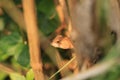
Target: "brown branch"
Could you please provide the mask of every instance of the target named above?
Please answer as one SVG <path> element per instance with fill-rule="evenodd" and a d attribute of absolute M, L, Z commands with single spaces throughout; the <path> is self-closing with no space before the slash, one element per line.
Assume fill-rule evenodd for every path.
<path fill-rule="evenodd" d="M 57 53 L 56 56 L 57 61 L 58 65 L 57 63 L 59 69 L 60 69 L 65 65 L 64 61 L 61 57 L 59 53 Z M 65 66 L 64 70 L 63 70 L 60 72 L 62 77 L 68 76 L 68 75 L 72 73 L 70 71 L 67 66 L 66 68 Z"/>
<path fill-rule="evenodd" d="M 39 48 L 40 44 L 39 37 L 38 33 L 39 34 L 37 26 L 37 22 L 36 15 L 34 0 L 22 0 L 23 3 L 24 15 L 26 26 L 27 33 L 29 45 L 30 53 L 30 61 L 32 68 L 34 72 L 35 78 L 35 80 L 44 80 L 44 76 L 42 67 L 43 67 L 41 58 L 40 47 Z"/>
<path fill-rule="evenodd" d="M 9 16 L 18 24 L 19 24 L 19 26 L 22 30 L 26 31 L 26 28 L 24 20 L 22 13 L 19 9 L 16 9 L 17 5 L 16 7 L 13 1 L 14 0 L 5 0 L 1 1 L 3 0 L 0 0 L 0 5 L 4 10 L 5 11 L 6 11 Z M 60 52 L 56 51 L 58 50 L 56 49 L 50 45 L 50 42 L 47 37 L 46 38 L 40 30 L 39 30 L 41 41 L 40 40 L 41 46 L 41 47 L 50 58 L 54 64 L 55 65 L 59 67 L 58 64 L 60 63 L 57 63 L 56 55 Z M 3 1 L 4 1 L 4 3 L 3 5 Z M 2 3 L 2 7 L 1 5 Z M 9 5 L 10 4 L 12 5 Z"/>
<path fill-rule="evenodd" d="M 65 27 L 63 28 L 66 28 L 65 35 L 68 37 L 70 37 L 70 34 L 72 29 L 71 18 L 69 14 L 69 9 L 65 0 L 56 0 L 54 1 L 59 1 L 59 5 L 61 8 L 62 15 L 65 17 L 63 17 L 64 19 L 63 18 L 64 22 L 62 22 L 64 26 L 65 23 Z M 74 75 L 75 74 L 79 72 L 78 70 L 79 70 L 77 59 L 76 58 L 73 62 L 75 65 L 74 64 L 75 68 L 73 70 Z M 72 57 L 76 56 L 76 52 L 75 54 L 73 50 L 72 52 Z M 59 12 L 58 11 L 58 13 L 59 13 Z M 58 30 L 59 30 L 59 29 L 58 28 Z M 57 30 L 56 29 L 56 31 L 57 31 Z"/>
<path fill-rule="evenodd" d="M 56 10 L 58 14 L 61 24 L 56 30 L 55 33 L 60 34 L 63 29 L 66 29 L 65 34 L 65 35 L 69 37 L 71 30 L 71 19 L 69 13 L 69 9 L 65 0 L 54 0 L 55 6 L 56 6 Z"/>
<path fill-rule="evenodd" d="M 64 22 L 64 16 L 63 12 L 62 7 L 59 2 L 58 0 L 54 0 L 55 6 L 56 6 L 56 10 L 57 12 L 61 23 Z"/>
<path fill-rule="evenodd" d="M 8 66 L 2 63 L 0 63 L 0 71 L 2 71 L 8 74 L 13 73 L 14 73 L 17 72 Z"/>
<path fill-rule="evenodd" d="M 13 1 L 14 0 L 0 0 L 0 7 L 2 7 L 7 14 L 17 23 L 22 30 L 26 31 L 26 26 L 25 25 L 24 18 L 21 11 L 18 9 L 16 9 L 17 5 L 16 7 Z M 55 65 L 57 64 L 56 60 L 55 59 L 54 60 L 55 56 L 54 54 L 58 51 L 56 49 L 51 46 L 50 45 L 50 41 L 43 35 L 41 31 L 39 31 L 41 40 L 40 42 L 41 44 L 41 48 L 46 52 L 44 53 L 48 53 L 47 54 L 51 59 Z M 10 4 L 12 5 L 9 5 Z M 44 45 L 45 44 L 47 45 Z"/>
<path fill-rule="evenodd" d="M 4 14 L 2 8 L 0 6 L 0 16 L 2 16 Z"/>
<path fill-rule="evenodd" d="M 0 0 L 0 8 L 1 6 L 8 15 L 9 13 L 9 15 L 20 27 L 21 28 L 25 30 L 25 24 L 24 26 L 25 22 L 24 24 L 23 14 L 21 14 L 21 12 L 16 6 L 13 1 L 14 0 Z"/>

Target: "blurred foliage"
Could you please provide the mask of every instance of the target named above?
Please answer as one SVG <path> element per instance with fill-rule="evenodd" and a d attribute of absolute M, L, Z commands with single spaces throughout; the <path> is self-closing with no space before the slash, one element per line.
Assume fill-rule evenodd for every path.
<path fill-rule="evenodd" d="M 3 72 L 0 72 L 0 80 L 4 80 L 7 76 L 7 74 Z"/>
<path fill-rule="evenodd" d="M 100 74 L 99 75 L 95 77 L 90 79 L 91 80 L 120 80 L 120 65 L 119 61 L 120 53 L 120 44 L 117 44 L 111 48 L 108 53 L 109 54 L 106 54 L 105 58 L 101 61 L 103 62 L 104 61 L 108 62 L 106 61 L 113 60 L 117 62 L 118 63 L 114 65 L 108 69 L 109 70 L 104 73 Z"/>
<path fill-rule="evenodd" d="M 13 80 L 32 80 L 34 79 L 34 75 L 32 70 L 30 68 L 29 60 L 30 62 L 29 55 L 29 49 L 27 43 L 26 35 L 25 32 L 21 31 L 16 23 L 4 12 L 4 14 L 2 15 L 0 15 L 0 62 L 9 64 L 15 68 L 15 70 L 21 71 L 22 70 L 26 70 L 26 75 L 24 76 L 20 74 L 16 73 L 11 73 L 10 75 L 10 79 Z M 55 6 L 53 0 L 36 0 L 37 17 L 38 21 L 39 30 L 40 30 L 47 36 L 48 36 L 55 31 L 55 30 L 60 24 L 57 13 L 55 9 Z M 117 64 L 110 69 L 110 70 L 105 73 L 91 79 L 89 80 L 120 80 L 120 64 Z M 105 57 L 105 62 L 106 60 L 106 59 L 117 58 L 120 56 L 120 54 L 116 54 L 120 52 L 119 51 L 116 47 L 113 47 L 111 52 L 110 53 L 110 54 Z M 106 14 L 105 10 L 102 6 L 101 10 L 100 23 L 102 24 L 101 26 L 107 25 L 106 24 L 106 17 L 105 19 Z M 66 59 L 70 59 L 71 58 L 67 56 L 71 56 L 69 53 L 69 50 L 64 50 L 59 49 L 59 52 L 60 50 L 62 57 Z M 7 74 L 1 71 L 0 72 L 0 80 L 7 80 L 9 79 Z M 48 57 L 47 57 L 43 55 L 43 60 L 44 62 L 48 62 L 49 61 Z M 21 0 L 14 0 L 15 4 L 17 5 L 21 4 Z M 66 55 L 65 53 L 66 51 L 68 52 Z M 106 0 L 101 0 L 104 1 Z"/>
<path fill-rule="evenodd" d="M 98 76 L 90 80 L 107 80 L 105 79 L 110 80 L 119 80 L 120 76 L 120 64 L 118 65 L 116 65 L 110 69 L 110 70 L 105 73 L 101 74 Z"/>
<path fill-rule="evenodd" d="M 14 73 L 10 74 L 10 76 L 11 80 L 26 80 L 25 77 L 17 73 Z"/>
<path fill-rule="evenodd" d="M 11 73 L 10 75 L 10 79 L 13 80 L 33 80 L 34 79 L 34 75 L 32 69 L 30 69 L 26 74 L 26 76 L 20 75 L 22 74 L 15 73 Z"/>
<path fill-rule="evenodd" d="M 48 0 L 50 1 L 46 0 L 36 0 L 37 9 L 38 19 L 38 23 L 40 30 L 46 35 L 50 35 L 53 31 L 54 33 L 54 30 L 58 27 L 59 23 L 60 25 L 57 13 L 55 9 L 55 6 L 53 0 Z"/>
<path fill-rule="evenodd" d="M 34 78 L 34 74 L 31 68 L 27 73 L 26 78 L 26 80 L 33 80 Z"/>
<path fill-rule="evenodd" d="M 0 52 L 1 56 L 0 57 L 0 61 L 4 61 L 6 59 L 10 56 L 14 55 L 19 54 L 23 45 L 22 39 L 19 35 L 18 33 L 12 33 L 9 35 L 5 36 L 0 39 Z"/>
<path fill-rule="evenodd" d="M 20 29 L 18 25 L 10 18 L 6 13 L 5 11 L 3 15 L 0 15 L 0 62 L 8 64 L 12 66 L 17 70 L 19 71 L 23 69 L 24 70 L 28 69 L 30 68 L 29 61 L 30 61 L 29 56 L 29 51 L 27 43 L 26 34 L 22 31 Z M 38 23 L 39 29 L 47 36 L 48 36 L 53 32 L 54 32 L 56 28 L 57 28 L 60 23 L 59 22 L 58 16 L 56 11 L 55 8 L 53 0 L 36 0 Z M 16 73 L 10 74 L 10 76 L 11 80 L 33 80 L 34 78 L 33 72 L 31 71 L 30 71 L 26 74 L 26 78 L 20 74 Z M 0 72 L 0 80 L 9 80 L 8 79 L 8 78 L 6 79 L 7 75 L 6 73 Z M 17 5 L 21 5 L 21 0 L 14 0 L 15 4 Z M 22 8 L 19 9 L 22 10 Z M 44 58 L 46 59 L 48 58 Z M 45 61 L 47 60 L 43 60 Z"/>

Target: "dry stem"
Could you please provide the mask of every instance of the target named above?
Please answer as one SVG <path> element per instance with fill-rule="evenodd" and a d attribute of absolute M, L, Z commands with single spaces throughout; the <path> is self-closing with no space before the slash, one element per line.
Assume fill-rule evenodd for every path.
<path fill-rule="evenodd" d="M 40 47 L 39 34 L 38 36 L 39 32 L 38 31 L 36 18 L 35 7 L 34 0 L 23 0 L 23 4 L 24 14 L 26 26 L 27 33 L 29 45 L 30 51 L 30 62 L 35 75 L 35 80 L 44 80 L 44 76 L 42 66 L 43 66 L 42 63 L 40 51 Z"/>
<path fill-rule="evenodd" d="M 20 27 L 20 28 L 25 29 L 24 21 L 23 17 L 23 13 L 22 15 L 21 12 L 16 6 L 13 1 L 14 0 L 0 0 L 0 7 L 3 8 L 6 13 L 9 14 L 10 18 L 11 16 L 12 18 Z"/>
<path fill-rule="evenodd" d="M 11 68 L 1 63 L 0 64 L 0 70 L 7 73 L 7 74 L 14 73 L 16 72 Z"/>

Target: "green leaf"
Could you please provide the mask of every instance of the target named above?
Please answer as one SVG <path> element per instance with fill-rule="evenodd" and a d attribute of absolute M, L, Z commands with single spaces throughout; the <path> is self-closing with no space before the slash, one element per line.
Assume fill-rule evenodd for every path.
<path fill-rule="evenodd" d="M 44 13 L 46 15 L 47 15 L 48 18 L 54 14 L 55 14 L 55 9 L 54 5 L 53 0 L 41 0 L 36 4 L 38 4 L 37 9 L 38 7 L 38 11 Z"/>
<path fill-rule="evenodd" d="M 42 15 L 42 14 L 38 16 L 38 20 L 39 18 L 38 22 L 40 26 L 40 30 L 46 35 L 48 35 L 54 31 L 58 26 L 59 22 L 55 19 L 49 20 L 49 19 L 44 16 L 46 15 Z"/>
<path fill-rule="evenodd" d="M 7 75 L 7 74 L 1 71 L 0 72 L 0 80 L 4 80 Z"/>
<path fill-rule="evenodd" d="M 17 73 L 14 73 L 10 74 L 10 76 L 11 80 L 26 80 L 24 76 Z"/>
<path fill-rule="evenodd" d="M 34 74 L 32 69 L 31 69 L 27 72 L 26 79 L 27 80 L 34 80 Z"/>
<path fill-rule="evenodd" d="M 5 36 L 0 39 L 0 61 L 4 61 L 6 59 L 10 56 L 13 56 L 14 54 L 14 56 L 20 53 L 22 49 L 24 44 L 22 39 L 19 33 L 15 32 L 14 32 L 9 35 Z"/>
<path fill-rule="evenodd" d="M 59 22 L 58 16 L 56 12 L 53 0 L 48 0 L 50 1 L 46 0 L 39 0 L 41 1 L 37 0 L 36 5 L 37 3 L 37 8 L 38 14 L 37 12 L 38 16 L 38 22 L 40 29 L 44 34 L 48 36 L 49 35 L 53 32 L 54 32 L 54 30 L 58 27 L 60 23 Z"/>
<path fill-rule="evenodd" d="M 26 45 L 25 45 L 22 50 L 18 57 L 17 58 L 17 62 L 21 65 L 25 67 L 29 66 L 30 61 L 29 54 L 28 46 Z"/>

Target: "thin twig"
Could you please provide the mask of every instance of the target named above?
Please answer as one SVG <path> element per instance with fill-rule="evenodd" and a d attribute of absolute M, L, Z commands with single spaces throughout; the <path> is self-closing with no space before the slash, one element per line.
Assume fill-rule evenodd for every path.
<path fill-rule="evenodd" d="M 100 74 L 105 72 L 111 68 L 114 64 L 116 64 L 117 61 L 115 60 L 111 60 L 109 61 L 108 61 L 98 64 L 87 70 L 76 75 L 73 75 L 66 78 L 60 79 L 63 80 L 85 80 L 89 78 L 94 77 Z"/>
<path fill-rule="evenodd" d="M 0 64 L 0 70 L 8 74 L 13 73 L 17 72 L 16 71 L 9 67 L 1 63 Z"/>
<path fill-rule="evenodd" d="M 76 57 L 73 57 L 72 59 L 61 68 L 54 74 L 48 79 L 50 80 L 57 74 L 70 64 Z"/>
<path fill-rule="evenodd" d="M 20 27 L 21 28 L 25 30 L 25 24 L 24 26 L 25 22 L 24 24 L 23 14 L 21 14 L 21 12 L 16 6 L 13 1 L 14 0 L 0 0 L 0 4 L 1 8 L 3 8 L 6 13 L 9 14 L 9 15 Z"/>
<path fill-rule="evenodd" d="M 38 33 L 39 34 L 37 26 L 37 22 L 36 15 L 35 7 L 34 0 L 22 0 L 23 3 L 24 15 L 26 26 L 27 33 L 29 45 L 30 51 L 30 62 L 35 75 L 35 80 L 44 80 L 44 76 L 42 66 L 43 66 L 42 63 L 40 49 L 40 42 L 39 37 Z"/>
<path fill-rule="evenodd" d="M 57 61 L 58 65 L 57 63 L 59 69 L 60 69 L 65 65 L 64 61 L 61 57 L 59 53 L 56 53 L 56 57 Z M 68 75 L 72 73 L 68 68 L 69 67 L 65 67 L 63 71 L 62 69 L 60 72 L 62 77 L 68 76 Z M 66 62 L 66 64 L 67 64 L 67 63 Z"/>
<path fill-rule="evenodd" d="M 59 2 L 59 0 L 54 0 L 55 6 L 56 6 L 56 10 L 58 14 L 61 24 L 62 23 L 64 22 L 64 16 L 63 12 L 62 7 Z"/>

